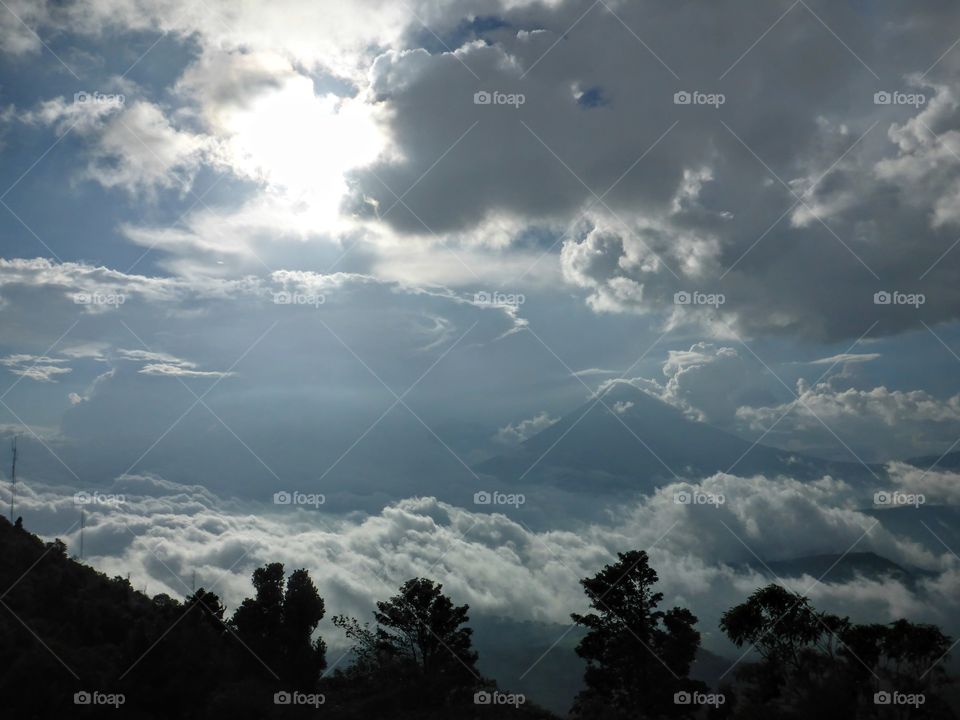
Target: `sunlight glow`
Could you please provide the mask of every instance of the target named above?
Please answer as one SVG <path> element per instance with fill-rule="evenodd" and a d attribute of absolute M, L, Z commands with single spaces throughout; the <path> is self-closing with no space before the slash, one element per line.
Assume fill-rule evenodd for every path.
<path fill-rule="evenodd" d="M 327 230 L 336 224 L 339 204 L 347 188 L 344 176 L 349 170 L 372 162 L 385 147 L 385 138 L 376 123 L 372 107 L 359 98 L 342 98 L 332 94 L 316 96 L 311 79 L 293 74 L 275 89 L 259 95 L 223 120 L 229 138 L 225 146 L 226 160 L 236 171 L 264 183 L 298 214 L 297 224 L 305 231 Z"/>

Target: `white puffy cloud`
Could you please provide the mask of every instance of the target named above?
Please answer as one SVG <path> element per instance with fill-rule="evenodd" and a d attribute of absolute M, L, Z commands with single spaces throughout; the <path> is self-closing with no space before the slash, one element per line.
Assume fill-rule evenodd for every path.
<path fill-rule="evenodd" d="M 83 98 L 56 98 L 42 102 L 34 109 L 22 112 L 18 118 L 24 122 L 52 126 L 60 136 L 70 130 L 90 140 L 90 158 L 84 171 L 85 176 L 108 188 L 119 188 L 132 195 L 145 193 L 150 196 L 160 189 L 174 189 L 184 193 L 191 189 L 194 176 L 200 167 L 210 156 L 214 144 L 211 138 L 175 126 L 163 108 L 147 100 L 129 98 L 120 90 L 139 92 L 130 82 L 118 81 L 118 91 L 101 96 L 97 93 L 82 92 Z"/>
<path fill-rule="evenodd" d="M 172 188 L 185 192 L 191 188 L 194 176 L 208 150 L 209 140 L 186 130 L 177 129 L 159 106 L 149 102 L 135 101 L 121 113 L 110 118 L 105 124 L 88 171 L 91 177 L 106 187 L 119 187 L 132 194 L 157 188 Z"/>
<path fill-rule="evenodd" d="M 371 48 L 396 39 L 410 21 L 413 12 L 382 0 L 364 0 L 345 6 L 332 0 L 313 2 L 286 0 L 271 6 L 239 6 L 227 0 L 213 0 L 200 7 L 185 0 L 137 0 L 119 3 L 112 0 L 97 0 L 81 3 L 62 3 L 51 0 L 11 0 L 10 7 L 24 22 L 5 16 L 0 37 L 3 50 L 19 53 L 40 52 L 42 48 L 38 35 L 69 32 L 96 37 L 109 37 L 117 33 L 140 32 L 160 32 L 181 38 L 194 36 L 204 46 L 237 49 L 275 50 L 279 45 L 289 58 L 314 68 L 322 68 L 338 74 L 356 74 L 359 70 L 357 64 Z M 419 8 L 424 15 L 431 15 L 426 8 Z"/>
<path fill-rule="evenodd" d="M 585 604 L 577 581 L 611 561 L 617 551 L 648 549 L 669 601 L 687 604 L 698 614 L 709 645 L 716 648 L 718 614 L 770 579 L 761 571 L 762 564 L 821 553 L 874 552 L 909 568 L 922 567 L 931 572 L 909 588 L 890 578 L 858 577 L 823 581 L 803 575 L 782 578 L 791 588 L 804 592 L 826 609 L 880 621 L 902 615 L 953 625 L 958 575 L 955 559 L 932 539 L 926 545 L 894 533 L 857 508 L 857 491 L 830 477 L 808 484 L 784 478 L 714 476 L 697 485 L 675 484 L 617 511 L 607 523 L 535 531 L 506 513 L 478 513 L 425 497 L 402 500 L 369 515 L 338 515 L 314 508 L 223 500 L 202 487 L 178 485 L 154 476 L 130 475 L 101 490 L 83 489 L 95 499 L 86 506 L 85 547 L 88 561 L 111 574 L 127 574 L 136 586 L 181 596 L 188 591 L 194 572 L 199 585 L 215 587 L 233 607 L 250 591 L 248 578 L 253 566 L 274 561 L 309 569 L 332 611 L 366 615 L 375 600 L 389 595 L 405 578 L 424 575 L 439 579 L 458 602 L 469 602 L 474 612 L 561 623 Z M 17 501 L 29 529 L 64 537 L 71 549 L 78 545 L 74 488 L 45 488 L 27 479 Z M 677 505 L 674 494 L 683 491 L 724 496 L 721 506 Z"/>
<path fill-rule="evenodd" d="M 923 494 L 925 502 L 954 505 L 960 504 L 960 486 L 957 473 L 938 469 L 934 466 L 927 468 L 919 468 L 903 462 L 891 462 L 887 467 L 893 485 L 910 494 Z"/>
<path fill-rule="evenodd" d="M 560 274 L 597 312 L 654 314 L 669 330 L 695 326 L 714 338 L 770 333 L 832 339 L 858 336 L 875 319 L 882 334 L 954 319 L 960 303 L 953 262 L 935 263 L 954 240 L 957 176 L 955 54 L 929 57 L 938 39 L 948 48 L 953 7 L 923 8 L 902 24 L 902 9 L 888 3 L 868 14 L 822 1 L 794 8 L 754 45 L 782 14 L 759 3 L 748 24 L 729 0 L 692 16 L 681 6 L 655 8 L 647 2 L 610 2 L 611 13 L 584 1 L 411 3 L 402 7 L 379 0 L 340 5 L 289 0 L 264 8 L 214 1 L 199 9 L 184 1 L 36 5 L 22 14 L 27 27 L 87 41 L 155 29 L 197 44 L 168 88 L 140 88 L 114 80 L 129 97 L 122 111 L 46 99 L 23 116 L 63 131 L 69 122 L 90 140 L 88 174 L 102 184 L 131 192 L 187 191 L 200 167 L 244 181 L 232 202 L 210 208 L 198 202 L 174 229 L 160 222 L 125 223 L 123 236 L 164 256 L 163 268 L 176 273 L 228 275 L 288 266 L 292 257 L 317 271 L 345 261 L 350 269 L 396 279 L 462 286 L 504 275 L 550 284 Z M 699 90 L 725 93 L 719 109 L 673 103 L 707 67 L 727 70 Z M 926 96 L 921 106 L 875 105 L 873 74 Z M 872 304 L 873 294 L 882 289 L 924 292 L 931 300 L 918 310 Z M 478 90 L 524 94 L 520 108 L 473 104 Z M 723 293 L 721 309 L 673 303 L 675 292 Z M 39 51 L 33 38 L 7 34 L 12 52 Z M 679 48 L 662 41 L 668 37 L 697 38 Z M 791 93 L 783 93 L 783 77 L 794 77 Z"/>
<path fill-rule="evenodd" d="M 43 48 L 42 41 L 33 28 L 48 20 L 46 3 L 33 2 L 29 0 L 10 0 L 3 14 L 0 18 L 0 51 L 16 56 L 39 51 Z"/>
<path fill-rule="evenodd" d="M 784 417 L 767 437 L 772 444 L 784 444 L 796 450 L 806 450 L 814 454 L 851 457 L 849 451 L 841 447 L 838 437 L 866 460 L 901 458 L 930 454 L 939 454 L 955 440 L 960 422 L 960 395 L 940 399 L 923 390 L 906 391 L 892 390 L 882 386 L 865 389 L 838 387 L 829 380 L 811 385 L 800 379 L 797 384 L 797 399 L 790 402 L 767 406 L 742 406 L 737 411 L 737 418 L 749 431 L 760 432 L 771 427 L 780 417 Z M 882 447 L 878 447 L 877 437 L 884 437 Z"/>
<path fill-rule="evenodd" d="M 734 348 L 720 346 L 710 343 L 696 343 L 687 351 L 670 351 L 662 369 L 666 380 L 660 395 L 662 399 L 684 409 L 702 421 L 727 424 L 732 420 L 732 415 L 745 399 L 769 389 L 767 381 L 758 378 L 754 367 L 742 357 L 741 352 Z"/>
<path fill-rule="evenodd" d="M 960 112 L 957 86 L 947 83 L 925 82 L 915 79 L 916 91 L 922 93 L 927 100 L 922 110 L 905 122 L 891 124 L 887 134 L 899 151 L 897 155 L 877 162 L 875 172 L 878 180 L 904 187 L 904 200 L 931 212 L 931 224 L 935 227 L 946 225 L 956 225 L 960 218 L 955 209 L 956 200 L 960 191 L 960 158 L 957 154 L 957 143 L 960 138 L 960 130 L 956 127 Z"/>
<path fill-rule="evenodd" d="M 412 48 L 384 52 L 373 65 L 372 92 L 393 113 L 390 125 L 396 152 L 357 172 L 356 213 L 393 205 L 388 188 L 417 186 L 385 221 L 405 234 L 458 233 L 499 212 L 527 218 L 532 225 L 561 225 L 561 266 L 567 281 L 585 291 L 588 304 L 599 312 L 658 313 L 672 329 L 694 322 L 715 336 L 771 333 L 833 339 L 858 336 L 876 319 L 881 334 L 955 318 L 958 305 L 953 263 L 920 282 L 920 276 L 953 241 L 944 223 L 927 221 L 938 200 L 917 195 L 911 184 L 880 179 L 876 167 L 906 153 L 897 130 L 917 109 L 873 104 L 874 80 L 847 47 L 824 34 L 814 12 L 850 43 L 862 40 L 879 51 L 868 63 L 899 79 L 923 60 L 927 39 L 912 31 L 936 32 L 937 16 L 925 12 L 907 34 L 890 33 L 890 5 L 868 17 L 824 4 L 803 8 L 775 27 L 776 34 L 733 67 L 730 36 L 750 49 L 758 34 L 746 31 L 738 13 L 722 2 L 694 19 L 679 7 L 653 12 L 640 2 L 615 7 L 622 22 L 660 37 L 697 38 L 696 47 L 658 53 L 666 69 L 612 16 L 592 12 L 582 3 L 560 3 L 548 13 L 505 13 L 509 27 L 488 34 L 486 43 L 465 44 L 455 57 Z M 673 105 L 672 95 L 708 67 L 730 67 L 730 76 L 721 85 L 728 100 L 718 111 Z M 873 305 L 873 293 L 883 289 L 920 290 L 937 299 L 918 311 Z M 472 92 L 486 88 L 525 93 L 526 102 L 518 109 L 472 105 Z M 677 291 L 724 294 L 720 313 L 705 307 L 673 305 Z M 948 119 L 925 140 L 949 166 L 943 146 L 949 147 Z M 583 107 L 569 88 L 592 87 L 608 102 Z M 822 57 L 831 55 L 831 74 L 796 64 L 796 57 Z M 950 80 L 921 86 L 946 105 L 953 91 Z M 515 29 L 534 25 L 547 31 L 535 43 Z M 948 76 L 954 60 L 947 56 L 932 77 Z M 639 58 L 624 75 L 618 63 L 635 51 Z M 782 93 L 784 73 L 798 76 L 791 93 Z M 713 45 L 711 27 L 724 26 L 724 43 Z M 421 179 L 419 174 L 446 151 L 450 155 Z M 462 192 L 463 168 L 469 168 L 469 192 Z M 564 31 L 586 11 L 574 34 Z M 472 80 L 458 59 L 479 76 Z M 900 80 L 910 90 L 916 78 Z M 919 116 L 935 110 L 932 100 Z M 660 138 L 658 145 L 632 166 Z"/>

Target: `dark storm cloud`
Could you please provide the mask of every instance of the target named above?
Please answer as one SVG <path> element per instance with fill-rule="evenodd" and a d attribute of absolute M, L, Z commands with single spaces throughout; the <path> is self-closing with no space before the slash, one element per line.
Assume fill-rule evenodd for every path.
<path fill-rule="evenodd" d="M 598 311 L 670 311 L 678 289 L 724 292 L 731 325 L 744 333 L 790 333 L 831 340 L 858 336 L 876 319 L 880 334 L 953 319 L 959 306 L 956 259 L 948 256 L 932 271 L 926 272 L 955 239 L 956 219 L 949 210 L 960 165 L 960 155 L 951 146 L 957 121 L 951 70 L 958 65 L 956 52 L 937 59 L 953 42 L 947 19 L 958 11 L 941 3 L 923 3 L 907 12 L 891 4 L 867 9 L 834 4 L 758 5 L 749 13 L 736 3 L 613 3 L 608 6 L 583 2 L 521 8 L 504 13 L 508 24 L 451 53 L 428 54 L 423 48 L 386 52 L 375 61 L 371 72 L 373 95 L 389 112 L 391 132 L 399 152 L 357 173 L 353 211 L 377 216 L 403 233 L 460 232 L 498 214 L 557 224 L 557 235 L 586 211 L 586 218 L 563 239 L 563 266 L 569 281 L 584 288 Z M 929 300 L 921 310 L 874 306 L 876 291 L 924 292 Z M 874 104 L 876 92 L 920 94 L 925 104 L 909 106 Z M 723 95 L 715 104 L 674 104 L 676 92 Z M 503 104 L 475 104 L 475 92 L 503 93 Z M 582 97 L 600 86 L 604 102 L 583 104 Z"/>

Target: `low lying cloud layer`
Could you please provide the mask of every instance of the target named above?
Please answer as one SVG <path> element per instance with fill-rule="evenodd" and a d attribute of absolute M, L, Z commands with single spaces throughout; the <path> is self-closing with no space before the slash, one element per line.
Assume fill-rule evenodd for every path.
<path fill-rule="evenodd" d="M 608 524 L 535 532 L 505 512 L 487 513 L 458 508 L 428 497 L 404 499 L 372 515 L 332 515 L 320 505 L 276 505 L 223 500 L 200 486 L 180 486 L 155 476 L 130 475 L 103 490 L 55 489 L 26 481 L 18 490 L 18 509 L 29 529 L 64 538 L 73 554 L 79 548 L 79 501 L 85 509 L 84 559 L 109 574 L 129 574 L 136 587 L 181 596 L 188 592 L 195 572 L 197 585 L 215 588 L 232 606 L 250 592 L 249 574 L 257 565 L 272 561 L 310 569 L 332 612 L 367 614 L 374 600 L 388 595 L 406 578 L 423 575 L 439 579 L 458 602 L 469 602 L 475 613 L 566 624 L 569 613 L 585 604 L 576 580 L 599 569 L 620 550 L 648 549 L 669 602 L 690 605 L 701 618 L 710 645 L 717 647 L 716 620 L 721 612 L 770 579 L 761 570 L 764 563 L 823 553 L 875 552 L 905 567 L 926 570 L 911 587 L 890 579 L 861 577 L 837 584 L 804 575 L 783 581 L 827 609 L 880 620 L 905 615 L 953 626 L 960 571 L 955 556 L 938 541 L 954 541 L 935 522 L 924 540 L 891 531 L 881 512 L 878 520 L 863 509 L 849 487 L 831 478 L 805 484 L 790 479 L 718 475 L 695 485 L 673 485 L 614 514 Z M 902 485 L 926 492 L 929 504 L 944 500 L 941 490 L 954 497 L 958 476 L 924 478 L 906 469 Z M 722 504 L 677 504 L 680 493 L 723 498 Z M 920 529 L 925 516 L 918 515 L 912 522 Z"/>

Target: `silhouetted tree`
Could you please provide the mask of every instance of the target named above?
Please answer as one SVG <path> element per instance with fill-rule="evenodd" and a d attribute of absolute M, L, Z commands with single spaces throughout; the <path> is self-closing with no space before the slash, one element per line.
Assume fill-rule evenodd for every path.
<path fill-rule="evenodd" d="M 618 562 L 605 566 L 596 576 L 580 580 L 594 612 L 584 615 L 572 614 L 573 621 L 589 630 L 576 649 L 577 654 L 588 662 L 584 677 L 586 688 L 576 698 L 573 713 L 580 718 L 633 718 L 676 717 L 686 715 L 690 707 L 674 703 L 675 692 L 705 689 L 701 684 L 687 679 L 700 642 L 700 634 L 693 628 L 698 619 L 687 609 L 676 607 L 666 612 L 657 609 L 664 596 L 652 589 L 658 580 L 657 572 L 649 566 L 647 553 L 640 551 L 618 553 Z"/>
<path fill-rule="evenodd" d="M 192 595 L 186 598 L 184 604 L 187 608 L 195 607 L 200 615 L 209 618 L 212 623 L 218 627 L 222 625 L 225 612 L 225 607 L 216 593 L 206 591 L 202 586 Z"/>
<path fill-rule="evenodd" d="M 314 688 L 325 665 L 326 646 L 322 639 L 312 639 L 312 635 L 325 612 L 324 602 L 306 570 L 296 570 L 285 584 L 283 564 L 273 563 L 254 570 L 252 579 L 256 594 L 255 598 L 245 600 L 235 611 L 230 623 L 255 656 L 273 672 L 277 673 L 287 689 L 307 691 Z"/>
<path fill-rule="evenodd" d="M 358 672 L 365 673 L 373 672 L 377 666 L 387 659 L 378 642 L 376 631 L 370 628 L 369 623 L 361 623 L 355 618 L 343 615 L 332 616 L 332 622 L 334 626 L 342 630 L 347 638 L 353 643 L 352 651 L 353 655 L 353 669 Z"/>
<path fill-rule="evenodd" d="M 472 648 L 472 630 L 464 625 L 469 621 L 467 605 L 457 606 L 442 591 L 442 585 L 425 578 L 415 578 L 403 583 L 397 595 L 377 603 L 375 628 L 346 616 L 337 616 L 332 620 L 354 643 L 355 664 L 347 670 L 338 672 L 333 682 L 334 695 L 364 693 L 360 702 L 366 713 L 373 716 L 401 707 L 418 717 L 451 716 L 466 717 L 467 710 L 473 711 L 473 690 L 490 684 L 481 678 L 476 666 L 477 655 Z"/>
<path fill-rule="evenodd" d="M 468 620 L 469 605 L 456 606 L 442 591 L 442 585 L 425 578 L 415 578 L 404 583 L 397 594 L 388 600 L 378 602 L 374 617 L 378 624 L 376 635 L 379 647 L 396 657 L 408 660 L 419 668 L 421 672 L 439 684 L 470 684 L 479 677 L 474 665 L 478 657 L 472 649 L 471 629 L 463 626 Z"/>
<path fill-rule="evenodd" d="M 326 646 L 322 638 L 311 639 L 319 622 L 325 614 L 325 604 L 306 569 L 298 569 L 293 572 L 287 582 L 284 598 L 282 616 L 282 629 L 280 640 L 283 648 L 286 674 L 296 688 L 312 688 L 320 676 L 326 666 Z"/>
<path fill-rule="evenodd" d="M 772 584 L 753 592 L 747 601 L 728 610 L 721 618 L 720 627 L 739 648 L 745 645 L 756 650 L 762 660 L 742 666 L 737 672 L 742 702 L 736 717 L 822 718 L 886 717 L 888 712 L 903 713 L 904 707 L 885 708 L 875 702 L 876 692 L 923 693 L 925 702 L 918 708 L 910 708 L 910 717 L 953 717 L 936 691 L 946 677 L 941 663 L 950 646 L 950 639 L 933 626 L 913 624 L 903 619 L 887 625 L 857 625 L 844 618 L 815 610 L 807 598 Z"/>

